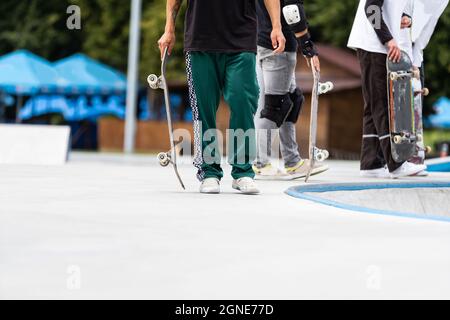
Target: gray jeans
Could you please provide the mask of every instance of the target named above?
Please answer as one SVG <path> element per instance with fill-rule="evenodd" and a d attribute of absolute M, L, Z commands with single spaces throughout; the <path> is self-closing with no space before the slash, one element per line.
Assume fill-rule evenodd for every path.
<path fill-rule="evenodd" d="M 276 123 L 265 118 L 261 118 L 261 113 L 265 104 L 265 95 L 282 95 L 293 92 L 296 88 L 295 70 L 297 62 L 297 54 L 292 52 L 287 52 L 277 55 L 272 55 L 272 50 L 260 47 L 258 47 L 257 68 L 257 75 L 260 88 L 260 96 L 258 109 L 255 119 L 255 124 L 257 132 L 257 142 L 258 146 L 257 157 L 257 165 L 262 166 L 270 163 L 271 154 L 273 139 L 278 129 Z M 281 146 L 281 152 L 286 166 L 294 166 L 301 160 L 299 149 L 296 139 L 296 133 L 295 124 L 290 122 L 285 122 L 279 130 Z"/>

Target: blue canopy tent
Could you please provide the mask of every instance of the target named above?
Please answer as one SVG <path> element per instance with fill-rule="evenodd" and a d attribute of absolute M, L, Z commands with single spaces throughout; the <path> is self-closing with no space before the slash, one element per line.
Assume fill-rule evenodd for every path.
<path fill-rule="evenodd" d="M 33 95 L 40 92 L 48 93 L 55 92 L 67 86 L 67 81 L 61 76 L 57 72 L 50 62 L 25 50 L 19 50 L 0 57 L 0 90 L 10 94 L 22 96 L 25 95 Z"/>
<path fill-rule="evenodd" d="M 67 85 L 67 81 L 59 75 L 50 62 L 26 50 L 19 50 L 0 57 L 0 91 L 9 95 L 17 96 L 16 102 L 17 112 L 16 122 L 19 120 L 19 112 L 21 108 L 23 96 L 28 96 L 40 93 L 54 93 L 62 90 Z"/>
<path fill-rule="evenodd" d="M 54 67 L 58 73 L 69 81 L 67 87 L 69 91 L 68 93 L 93 95 L 98 94 L 104 95 L 117 94 L 125 94 L 126 88 L 126 76 L 120 72 L 110 67 L 90 58 L 83 54 L 77 54 L 61 60 L 54 63 Z"/>
<path fill-rule="evenodd" d="M 434 107 L 436 114 L 429 116 L 428 120 L 428 124 L 433 127 L 436 128 L 441 128 L 446 129 L 450 128 L 450 99 L 445 97 L 441 97 L 437 102 Z"/>
<path fill-rule="evenodd" d="M 66 80 L 63 92 L 66 96 L 45 95 L 35 96 L 26 103 L 20 115 L 21 119 L 27 119 L 49 113 L 60 113 L 68 121 L 78 121 L 87 120 L 96 121 L 99 116 L 106 115 L 113 115 L 120 118 L 124 118 L 125 108 L 126 76 L 121 73 L 108 66 L 90 58 L 83 54 L 76 54 L 53 63 L 53 66 L 58 75 Z"/>
<path fill-rule="evenodd" d="M 126 76 L 122 73 L 83 54 L 79 53 L 55 62 L 54 66 L 60 75 L 69 81 L 65 92 L 78 97 L 71 100 L 75 112 L 70 115 L 66 113 L 65 118 L 70 121 L 75 121 L 87 119 L 95 121 L 102 115 L 112 115 L 123 119 L 125 115 L 125 95 L 127 86 L 126 81 Z"/>

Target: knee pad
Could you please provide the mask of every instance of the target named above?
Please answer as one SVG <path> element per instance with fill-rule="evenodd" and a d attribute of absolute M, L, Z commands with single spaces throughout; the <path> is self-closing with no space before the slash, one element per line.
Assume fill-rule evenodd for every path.
<path fill-rule="evenodd" d="M 286 122 L 297 123 L 298 120 L 303 107 L 305 98 L 304 97 L 302 90 L 300 88 L 296 88 L 295 91 L 290 94 L 290 97 L 293 102 L 293 107 L 286 120 Z"/>
<path fill-rule="evenodd" d="M 283 17 L 294 33 L 298 33 L 303 32 L 308 29 L 308 25 L 306 15 L 303 4 L 303 0 L 285 0 L 282 9 Z"/>
<path fill-rule="evenodd" d="M 261 112 L 261 118 L 265 118 L 271 121 L 275 122 L 278 128 L 286 121 L 286 119 L 291 112 L 293 107 L 293 101 L 291 100 L 290 94 L 284 95 L 265 95 L 265 104 L 264 108 Z"/>

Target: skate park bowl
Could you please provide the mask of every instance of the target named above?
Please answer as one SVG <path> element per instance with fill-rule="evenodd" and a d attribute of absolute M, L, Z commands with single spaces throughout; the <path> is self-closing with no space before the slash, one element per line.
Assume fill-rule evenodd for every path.
<path fill-rule="evenodd" d="M 356 212 L 385 215 L 409 218 L 426 219 L 439 221 L 450 222 L 450 182 L 428 182 L 424 183 L 410 182 L 397 182 L 393 183 L 353 183 L 331 184 L 307 185 L 292 187 L 285 192 L 289 195 L 301 199 Z"/>
<path fill-rule="evenodd" d="M 441 158 L 429 160 L 426 163 L 427 167 L 427 171 L 432 172 L 450 172 L 450 157 L 444 157 L 446 158 Z"/>

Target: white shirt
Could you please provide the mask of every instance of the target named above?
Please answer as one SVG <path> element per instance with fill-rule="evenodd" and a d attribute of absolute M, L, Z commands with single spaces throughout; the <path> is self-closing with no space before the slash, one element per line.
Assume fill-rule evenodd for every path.
<path fill-rule="evenodd" d="M 413 13 L 412 17 L 413 21 L 412 30 L 413 53 L 412 55 L 413 63 L 416 67 L 420 67 L 423 62 L 423 51 L 427 46 L 434 32 L 436 26 L 440 17 L 443 13 L 449 2 L 449 0 L 413 0 Z"/>
<path fill-rule="evenodd" d="M 375 32 L 374 27 L 366 16 L 365 8 L 366 0 L 360 0 L 359 6 L 356 15 L 355 19 L 348 43 L 348 47 L 354 49 L 362 49 L 371 52 L 387 54 L 387 50 L 386 45 L 382 44 Z M 401 35 L 401 20 L 408 0 L 385 0 L 382 8 L 384 20 L 390 31 L 393 37 L 397 42 Z"/>

